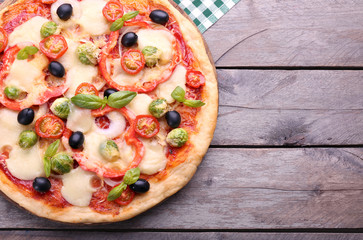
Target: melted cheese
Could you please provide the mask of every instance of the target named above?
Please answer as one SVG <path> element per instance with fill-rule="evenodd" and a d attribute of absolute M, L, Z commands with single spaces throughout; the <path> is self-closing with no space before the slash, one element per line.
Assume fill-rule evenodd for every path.
<path fill-rule="evenodd" d="M 98 127 L 97 127 L 96 123 L 94 128 L 96 132 L 101 134 L 105 136 L 110 139 L 116 138 L 116 137 L 121 135 L 125 130 L 126 126 L 126 121 L 124 117 L 123 117 L 121 113 L 114 111 L 106 115 L 109 118 L 110 122 L 109 128 L 105 129 L 102 129 Z"/>
<path fill-rule="evenodd" d="M 165 82 L 159 85 L 156 90 L 157 96 L 160 98 L 165 98 L 169 104 L 175 101 L 171 96 L 171 94 L 176 87 L 179 86 L 186 90 L 186 85 L 185 87 L 186 81 L 186 68 L 180 65 L 178 65 L 175 69 L 171 77 Z"/>
<path fill-rule="evenodd" d="M 150 175 L 158 172 L 166 168 L 167 159 L 165 153 L 164 147 L 160 145 L 157 141 L 148 139 L 141 139 L 144 145 L 145 149 L 145 154 L 139 166 L 141 173 Z"/>
<path fill-rule="evenodd" d="M 99 134 L 95 132 L 91 132 L 85 136 L 84 148 L 84 152 L 86 156 L 93 159 L 102 160 L 103 158 L 99 150 L 101 144 L 107 140 L 107 137 L 101 134 Z"/>
<path fill-rule="evenodd" d="M 76 0 L 59 0 L 57 1 L 51 5 L 51 16 L 52 20 L 58 24 L 61 28 L 66 29 L 72 29 L 76 28 L 76 20 L 79 19 L 82 13 L 82 8 L 81 10 L 80 3 Z M 71 4 L 73 9 L 71 18 L 66 21 L 63 20 L 59 18 L 56 12 L 57 12 L 58 7 L 66 3 Z"/>
<path fill-rule="evenodd" d="M 78 22 L 80 25 L 83 31 L 84 31 L 91 35 L 97 35 L 106 34 L 110 32 L 109 27 L 110 27 L 109 23 L 103 15 L 102 10 L 105 5 L 106 5 L 106 1 L 96 0 L 83 0 L 80 4 L 82 10 L 82 14 Z"/>
<path fill-rule="evenodd" d="M 70 109 L 70 112 L 67 119 L 67 125 L 66 123 L 67 128 L 73 131 L 80 131 L 83 133 L 85 133 L 91 130 L 94 123 L 94 119 L 91 114 L 91 110 L 79 108 L 73 105 L 72 105 Z"/>
<path fill-rule="evenodd" d="M 131 111 L 137 115 L 150 115 L 148 108 L 150 104 L 153 100 L 151 97 L 146 94 L 138 94 L 127 106 Z"/>
<path fill-rule="evenodd" d="M 144 72 L 145 70 L 140 71 L 138 74 L 132 75 L 127 73 L 122 69 L 121 64 L 121 59 L 119 58 L 120 59 L 115 59 L 111 60 L 107 59 L 107 68 L 110 73 L 110 66 L 112 63 L 113 67 L 113 72 L 112 79 L 118 84 L 122 86 L 134 85 L 139 82 L 141 82 L 142 76 L 143 78 Z"/>
<path fill-rule="evenodd" d="M 50 21 L 49 20 L 45 18 L 39 16 L 35 16 L 26 22 L 15 28 L 13 32 L 9 35 L 8 42 L 9 40 L 8 44 L 9 46 L 13 46 L 19 43 L 26 42 L 30 42 L 38 46 L 40 41 L 42 40 L 40 33 L 41 26 L 46 22 Z"/>
<path fill-rule="evenodd" d="M 61 189 L 61 193 L 65 200 L 73 205 L 78 206 L 88 206 L 92 197 L 92 194 L 98 189 L 91 186 L 91 182 L 92 178 L 96 176 L 95 174 L 91 172 L 85 171 L 79 167 L 72 170 L 68 173 L 63 175 L 62 176 L 63 185 Z"/>
<path fill-rule="evenodd" d="M 26 130 L 26 126 L 18 124 L 17 119 L 17 117 L 18 113 L 14 111 L 8 109 L 2 108 L 0 111 L 0 150 L 3 146 L 8 145 L 12 147 L 16 145 L 17 145 L 19 134 L 24 130 Z"/>

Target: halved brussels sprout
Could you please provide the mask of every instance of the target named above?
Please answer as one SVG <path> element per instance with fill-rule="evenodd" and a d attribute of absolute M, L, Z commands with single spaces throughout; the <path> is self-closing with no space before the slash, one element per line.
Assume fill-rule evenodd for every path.
<path fill-rule="evenodd" d="M 174 129 L 168 133 L 166 140 L 169 145 L 173 147 L 182 147 L 188 140 L 188 134 L 186 130 L 182 128 L 177 128 L 175 129 Z"/>
<path fill-rule="evenodd" d="M 54 157 L 51 158 L 51 170 L 56 173 L 60 174 L 64 174 L 70 172 L 73 168 L 73 159 L 71 156 L 64 152 L 59 152 L 61 153 L 57 153 Z"/>
<path fill-rule="evenodd" d="M 168 110 L 168 105 L 166 99 L 156 99 L 151 102 L 149 106 L 149 111 L 154 117 L 159 118 L 160 118 L 165 115 Z"/>
<path fill-rule="evenodd" d="M 142 51 L 143 54 L 145 59 L 145 65 L 148 67 L 155 67 L 158 62 L 162 53 L 162 51 L 155 47 L 151 46 L 147 46 L 143 48 Z"/>
<path fill-rule="evenodd" d="M 54 34 L 57 30 L 57 24 L 55 22 L 51 21 L 44 23 L 41 28 L 40 31 L 41 36 L 44 38 L 48 37 Z"/>
<path fill-rule="evenodd" d="M 114 141 L 110 140 L 107 140 L 100 145 L 99 150 L 101 155 L 108 161 L 115 161 L 120 158 L 120 155 L 119 150 L 117 145 Z"/>
<path fill-rule="evenodd" d="M 11 99 L 12 100 L 18 99 L 20 95 L 21 91 L 17 88 L 12 86 L 7 86 L 4 90 L 4 92 L 7 98 Z"/>
<path fill-rule="evenodd" d="M 19 136 L 19 142 L 18 142 L 20 147 L 24 149 L 29 148 L 35 145 L 38 139 L 38 138 L 35 132 L 31 130 L 25 130 L 21 132 Z"/>
<path fill-rule="evenodd" d="M 69 99 L 67 98 L 59 98 L 55 100 L 51 106 L 50 109 L 54 115 L 55 115 L 61 118 L 66 119 L 68 116 L 70 112 L 70 104 L 71 104 Z"/>
<path fill-rule="evenodd" d="M 93 43 L 89 42 L 79 45 L 76 51 L 79 59 L 83 64 L 90 65 L 96 65 L 97 63 L 97 59 L 100 52 L 100 48 L 99 50 Z"/>

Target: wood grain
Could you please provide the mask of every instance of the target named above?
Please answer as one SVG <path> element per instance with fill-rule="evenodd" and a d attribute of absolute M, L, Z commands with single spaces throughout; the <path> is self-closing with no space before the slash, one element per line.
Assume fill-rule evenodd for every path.
<path fill-rule="evenodd" d="M 208 30 L 203 34 L 210 48 L 217 67 L 230 66 L 331 66 L 363 66 L 363 1 L 357 0 L 287 0 L 283 1 L 275 0 L 245 0 L 240 2 Z"/>
<path fill-rule="evenodd" d="M 77 226 L 58 223 L 36 217 L 16 207 L 11 203 L 1 198 L 0 203 L 0 218 L 1 228 L 74 229 L 144 230 L 169 229 L 234 229 L 319 228 L 363 228 L 363 160 L 363 148 L 342 148 L 327 149 L 323 148 L 301 149 L 220 149 L 216 148 L 209 151 L 192 180 L 185 188 L 158 206 L 135 218 L 127 221 L 105 225 Z"/>

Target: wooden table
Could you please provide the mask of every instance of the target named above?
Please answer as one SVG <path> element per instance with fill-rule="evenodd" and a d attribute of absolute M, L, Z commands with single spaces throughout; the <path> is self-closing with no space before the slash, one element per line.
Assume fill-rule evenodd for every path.
<path fill-rule="evenodd" d="M 77 226 L 58 223 L 36 217 L 16 207 L 3 198 L 0 199 L 0 239 L 48 239 L 52 236 L 68 240 L 75 235 L 77 239 L 242 239 L 363 239 L 363 178 L 363 0 L 243 0 L 204 34 L 216 63 L 220 90 L 220 104 L 218 124 L 211 147 L 193 179 L 184 189 L 149 211 L 129 221 L 105 225 Z"/>

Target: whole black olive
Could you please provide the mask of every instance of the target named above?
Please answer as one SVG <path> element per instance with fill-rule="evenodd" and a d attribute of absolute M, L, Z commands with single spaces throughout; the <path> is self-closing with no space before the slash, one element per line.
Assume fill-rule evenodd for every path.
<path fill-rule="evenodd" d="M 81 148 L 84 142 L 84 136 L 82 132 L 78 131 L 74 132 L 73 132 L 69 139 L 69 144 L 73 149 L 77 149 Z"/>
<path fill-rule="evenodd" d="M 22 110 L 18 113 L 17 119 L 18 123 L 19 123 L 23 125 L 28 125 L 32 123 L 34 119 L 35 113 L 34 115 L 34 110 L 30 108 L 26 108 Z"/>
<path fill-rule="evenodd" d="M 179 126 L 181 122 L 181 118 L 180 114 L 176 111 L 168 111 L 165 116 L 167 123 L 171 128 L 175 128 L 179 127 Z"/>
<path fill-rule="evenodd" d="M 130 185 L 130 189 L 137 193 L 144 193 L 148 191 L 149 191 L 150 185 L 148 181 L 144 179 L 138 179 L 135 183 Z"/>
<path fill-rule="evenodd" d="M 66 3 L 61 5 L 60 5 L 57 10 L 56 12 L 59 18 L 65 21 L 71 18 L 73 10 L 73 8 L 71 4 Z"/>
<path fill-rule="evenodd" d="M 44 193 L 45 192 L 49 191 L 51 187 L 51 183 L 48 178 L 42 177 L 38 177 L 34 179 L 33 184 L 33 188 L 38 192 Z"/>
<path fill-rule="evenodd" d="M 152 21 L 159 24 L 164 25 L 168 22 L 169 18 L 169 17 L 168 13 L 162 10 L 153 10 L 150 14 L 149 16 Z"/>
<path fill-rule="evenodd" d="M 130 47 L 137 43 L 138 38 L 137 34 L 133 32 L 126 32 L 128 33 L 124 34 L 121 40 L 122 45 L 126 47 Z"/>
<path fill-rule="evenodd" d="M 118 90 L 111 88 L 107 89 L 104 91 L 104 97 L 108 97 L 113 93 L 118 92 Z"/>
<path fill-rule="evenodd" d="M 56 61 L 53 61 L 49 64 L 48 69 L 49 71 L 53 76 L 61 78 L 62 77 L 65 75 L 65 70 L 62 64 Z"/>

